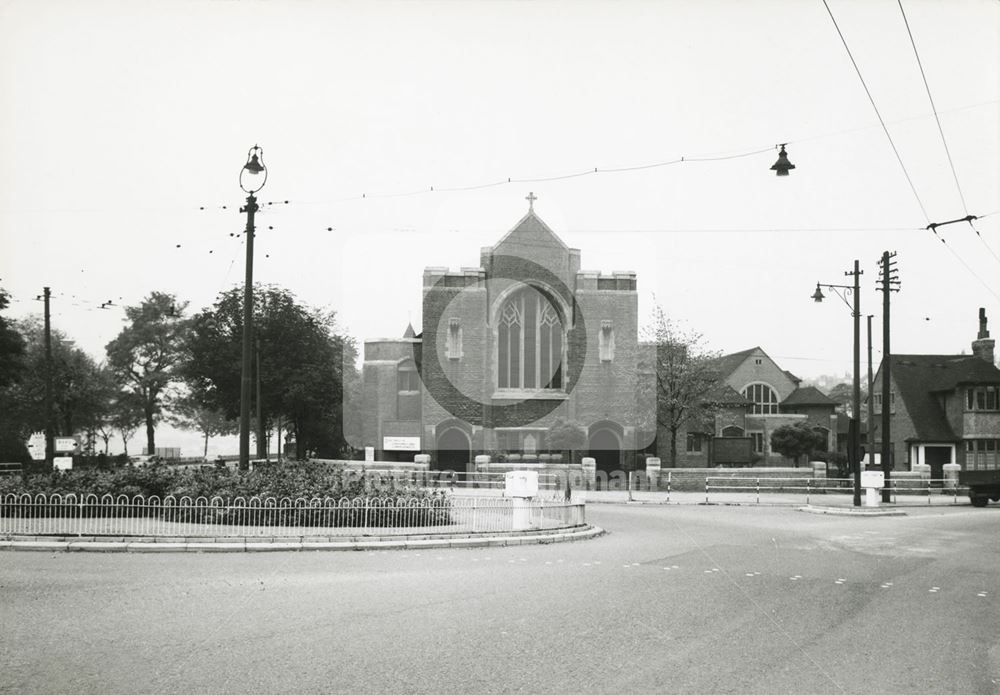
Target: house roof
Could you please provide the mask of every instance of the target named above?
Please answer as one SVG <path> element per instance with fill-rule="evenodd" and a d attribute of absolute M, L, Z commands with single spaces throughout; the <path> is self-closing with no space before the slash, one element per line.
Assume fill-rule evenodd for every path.
<path fill-rule="evenodd" d="M 824 394 L 816 388 L 811 386 L 797 388 L 780 404 L 783 406 L 823 406 L 836 407 L 837 402 Z"/>
<path fill-rule="evenodd" d="M 714 365 L 721 379 L 725 379 L 730 375 L 751 356 L 755 354 L 759 354 L 774 362 L 760 346 L 756 346 L 751 348 L 741 351 L 720 356 L 714 361 Z M 802 380 L 792 373 L 786 370 L 780 370 L 797 386 Z"/>
<path fill-rule="evenodd" d="M 749 349 L 721 356 L 716 359 L 714 366 L 718 373 L 720 378 L 724 379 L 734 372 L 746 359 L 760 349 L 759 347 L 754 347 Z"/>
<path fill-rule="evenodd" d="M 408 323 L 407 327 L 404 332 L 403 338 L 411 339 L 415 337 L 415 332 L 412 323 Z"/>
<path fill-rule="evenodd" d="M 724 405 L 747 406 L 752 403 L 729 385 L 721 382 L 715 385 L 706 395 L 705 400 L 718 405 Z"/>
<path fill-rule="evenodd" d="M 954 390 L 960 385 L 972 383 L 1000 384 L 1000 369 L 978 357 L 963 355 L 891 355 L 892 378 L 913 424 L 915 432 L 915 439 L 933 441 L 953 441 L 958 439 L 951 426 L 935 394 Z"/>

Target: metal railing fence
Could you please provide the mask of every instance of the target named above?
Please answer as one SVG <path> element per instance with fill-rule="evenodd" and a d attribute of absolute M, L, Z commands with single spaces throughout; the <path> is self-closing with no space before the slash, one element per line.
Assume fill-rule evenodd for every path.
<path fill-rule="evenodd" d="M 760 504 L 761 494 L 789 493 L 795 496 L 803 496 L 808 505 L 811 497 L 835 495 L 853 495 L 853 478 L 837 478 L 767 477 L 757 478 L 749 477 L 707 476 L 705 480 L 705 503 L 711 503 L 711 493 L 730 493 L 754 496 L 756 502 Z M 897 503 L 900 496 L 910 499 L 917 497 L 925 497 L 929 506 L 935 499 L 957 504 L 959 497 L 968 496 L 968 488 L 957 484 L 953 479 L 922 479 L 902 478 L 894 479 L 890 477 L 889 486 L 891 503 Z"/>
<path fill-rule="evenodd" d="M 34 535 L 188 537 L 340 536 L 494 532 L 530 529 L 557 529 L 585 524 L 584 504 L 540 498 L 468 497 L 392 498 L 388 497 L 330 498 L 211 498 L 74 495 L 6 494 L 0 501 L 0 535 Z"/>

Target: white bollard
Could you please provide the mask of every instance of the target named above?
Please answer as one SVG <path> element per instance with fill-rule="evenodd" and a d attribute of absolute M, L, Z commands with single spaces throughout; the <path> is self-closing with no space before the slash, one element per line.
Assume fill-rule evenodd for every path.
<path fill-rule="evenodd" d="M 646 473 L 649 481 L 650 489 L 654 491 L 659 489 L 659 479 L 661 468 L 661 459 L 657 457 L 650 457 L 646 459 Z"/>

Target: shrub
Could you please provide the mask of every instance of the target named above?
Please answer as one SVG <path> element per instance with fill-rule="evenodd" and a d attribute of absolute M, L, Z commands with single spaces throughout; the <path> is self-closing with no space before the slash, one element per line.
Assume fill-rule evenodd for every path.
<path fill-rule="evenodd" d="M 127 516 L 154 513 L 170 520 L 209 523 L 276 525 L 398 526 L 403 524 L 419 526 L 450 524 L 449 502 L 444 492 L 428 490 L 393 479 L 377 482 L 368 476 L 348 473 L 319 464 L 299 463 L 260 465 L 252 471 L 229 470 L 224 465 L 185 470 L 173 469 L 161 464 L 137 468 L 76 470 L 0 478 L 0 497 L 10 494 L 98 496 L 160 498 L 173 497 L 176 503 L 186 496 L 192 500 L 220 498 L 225 506 L 242 497 L 248 504 L 251 498 L 302 501 L 295 507 L 210 506 L 178 509 L 138 506 L 123 511 Z M 333 516 L 327 503 L 320 508 L 310 506 L 313 500 L 345 500 L 350 505 L 338 505 Z M 353 506 L 353 499 L 360 498 L 383 498 L 387 503 L 371 503 L 366 509 Z"/>

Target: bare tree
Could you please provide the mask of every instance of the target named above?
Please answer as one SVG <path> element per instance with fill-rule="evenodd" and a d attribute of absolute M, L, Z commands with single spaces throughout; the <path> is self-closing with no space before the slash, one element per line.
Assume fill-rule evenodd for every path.
<path fill-rule="evenodd" d="M 644 330 L 646 342 L 652 343 L 650 358 L 653 362 L 653 377 L 650 381 L 655 387 L 655 424 L 658 430 L 667 430 L 670 438 L 669 466 L 676 466 L 678 431 L 702 431 L 716 410 L 711 397 L 719 379 L 714 365 L 720 353 L 707 350 L 702 334 L 684 328 L 668 317 L 658 304 L 653 310 L 652 325 Z"/>

